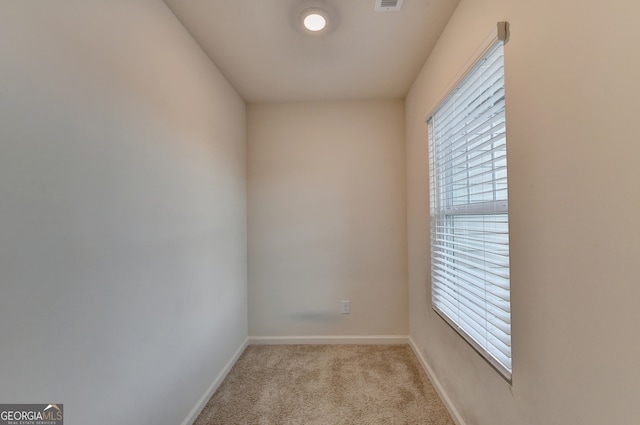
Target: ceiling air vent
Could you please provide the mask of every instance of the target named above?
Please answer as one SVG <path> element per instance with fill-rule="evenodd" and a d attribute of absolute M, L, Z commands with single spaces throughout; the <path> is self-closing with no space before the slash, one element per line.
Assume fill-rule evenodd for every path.
<path fill-rule="evenodd" d="M 374 11 L 399 11 L 401 8 L 403 0 L 375 0 L 375 4 Z"/>

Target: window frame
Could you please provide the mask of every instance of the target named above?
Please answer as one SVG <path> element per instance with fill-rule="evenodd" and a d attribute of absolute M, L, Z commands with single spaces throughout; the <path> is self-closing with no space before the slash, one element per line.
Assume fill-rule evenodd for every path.
<path fill-rule="evenodd" d="M 432 249 L 431 254 L 431 294 L 432 308 L 442 318 L 466 341 L 510 384 L 512 383 L 512 348 L 511 339 L 510 276 L 506 277 L 509 287 L 508 331 L 509 339 L 508 350 L 509 367 L 504 364 L 472 336 L 468 325 L 460 324 L 437 306 L 434 297 L 434 253 L 433 249 L 434 221 L 434 199 L 443 196 L 440 192 L 434 193 L 436 186 L 433 185 L 432 169 L 429 173 L 431 240 Z M 432 121 L 434 116 L 440 108 L 458 89 L 466 80 L 468 75 L 475 71 L 478 65 L 485 57 L 499 42 L 503 45 L 508 41 L 509 27 L 507 22 L 500 22 L 492 33 L 484 41 L 481 47 L 468 64 L 447 93 L 437 104 L 433 111 L 428 114 L 425 121 L 428 126 L 429 148 L 429 166 L 432 167 L 432 139 L 434 138 Z M 466 203 L 460 212 L 456 206 L 449 205 L 438 210 L 438 221 L 443 218 L 461 215 L 494 216 L 502 215 L 506 216 L 507 237 L 507 263 L 509 262 L 510 253 L 508 251 L 508 199 L 497 201 L 495 199 L 490 202 L 478 202 L 470 204 Z M 461 298 L 460 289 L 458 289 L 458 297 Z M 457 289 L 465 286 L 458 284 Z M 507 264 L 507 273 L 511 266 Z M 505 174 L 505 191 L 507 183 Z M 504 145 L 506 150 L 506 134 Z M 501 78 L 504 78 L 504 70 Z M 496 192 L 494 185 L 494 197 Z M 487 310 L 485 306 L 485 316 Z"/>

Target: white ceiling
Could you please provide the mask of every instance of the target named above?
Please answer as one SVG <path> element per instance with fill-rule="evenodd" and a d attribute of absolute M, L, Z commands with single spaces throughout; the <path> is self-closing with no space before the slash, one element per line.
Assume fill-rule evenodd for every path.
<path fill-rule="evenodd" d="M 265 102 L 404 98 L 456 6 L 459 0 L 404 0 L 401 11 L 374 12 L 374 0 L 165 0 L 165 2 L 243 98 L 246 102 Z M 329 27 L 321 34 L 307 33 L 299 24 L 300 12 L 309 7 L 321 7 L 329 13 Z"/>

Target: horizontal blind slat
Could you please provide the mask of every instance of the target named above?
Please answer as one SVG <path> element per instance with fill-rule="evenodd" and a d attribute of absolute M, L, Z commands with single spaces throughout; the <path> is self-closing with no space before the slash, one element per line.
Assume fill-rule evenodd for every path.
<path fill-rule="evenodd" d="M 450 282 L 455 284 L 455 289 L 449 286 L 449 291 L 456 291 L 451 293 L 459 294 L 465 291 L 468 295 L 467 299 L 476 299 L 480 300 L 484 303 L 490 304 L 491 308 L 495 309 L 494 314 L 498 320 L 506 321 L 510 316 L 510 308 L 509 297 L 505 297 L 504 293 L 500 295 L 494 295 L 495 290 L 491 293 L 487 292 L 483 293 L 482 288 L 472 283 L 472 279 L 459 277 L 455 281 L 447 280 Z M 446 281 L 446 274 L 436 268 L 433 275 L 437 275 L 439 279 L 435 279 L 441 282 Z M 443 285 L 443 290 L 448 287 Z"/>
<path fill-rule="evenodd" d="M 460 108 L 460 105 L 469 105 L 469 107 L 473 107 L 475 99 L 489 86 L 493 85 L 494 82 L 503 78 L 503 65 L 500 61 L 500 56 L 494 56 L 487 69 L 489 72 L 483 79 L 467 80 L 451 93 L 450 97 L 434 112 L 433 117 L 446 123 L 455 124 L 456 120 L 456 108 Z"/>
<path fill-rule="evenodd" d="M 450 149 L 453 153 L 465 145 L 473 145 L 478 137 L 486 133 L 488 129 L 495 128 L 504 123 L 505 119 L 504 106 L 505 102 L 504 97 L 504 89 L 500 89 L 494 93 L 482 103 L 477 105 L 477 109 L 464 111 L 466 115 L 460 123 L 454 127 L 450 128 L 442 126 L 436 128 L 436 137 L 442 134 L 447 134 L 444 138 L 446 142 L 440 147 Z M 440 150 L 435 151 L 440 153 Z"/>

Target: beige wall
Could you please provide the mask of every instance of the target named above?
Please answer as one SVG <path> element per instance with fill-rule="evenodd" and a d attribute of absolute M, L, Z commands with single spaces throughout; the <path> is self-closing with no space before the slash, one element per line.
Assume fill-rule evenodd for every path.
<path fill-rule="evenodd" d="M 407 154 L 410 306 L 410 334 L 466 425 L 567 424 L 640 424 L 638 397 L 640 393 L 640 341 L 637 337 L 640 311 L 636 306 L 640 297 L 640 223 L 636 217 L 640 204 L 640 148 L 636 126 L 640 88 L 640 27 L 636 24 L 640 13 L 640 3 L 632 1 L 595 2 L 561 1 L 516 2 L 504 0 L 462 0 L 407 98 Z M 507 19 L 511 24 L 511 39 L 505 48 L 512 274 L 513 384 L 512 388 L 431 310 L 429 284 L 427 137 L 423 120 L 496 22 Z"/>
<path fill-rule="evenodd" d="M 0 402 L 5 403 L 63 403 L 68 424 L 180 424 L 247 338 L 245 105 L 162 2 L 61 0 L 52 2 L 0 1 Z"/>
<path fill-rule="evenodd" d="M 252 104 L 248 106 L 249 304 L 249 332 L 251 336 L 319 336 L 406 335 L 408 330 L 406 264 L 405 157 L 404 142 L 404 104 L 399 101 L 274 104 Z M 352 302 L 352 314 L 340 315 L 340 301 L 346 299 Z"/>

